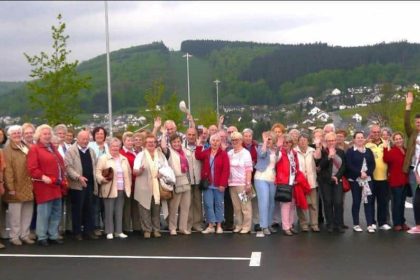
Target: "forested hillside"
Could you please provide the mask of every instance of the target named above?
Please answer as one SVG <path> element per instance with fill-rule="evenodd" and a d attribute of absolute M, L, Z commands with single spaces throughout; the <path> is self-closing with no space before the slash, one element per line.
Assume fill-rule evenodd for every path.
<path fill-rule="evenodd" d="M 358 47 L 333 47 L 322 43 L 294 45 L 268 44 L 249 42 L 237 42 L 210 40 L 189 40 L 182 42 L 180 51 L 171 51 L 161 42 L 118 50 L 111 53 L 111 65 L 113 108 L 116 113 L 134 113 L 145 106 L 143 95 L 147 89 L 151 87 L 153 81 L 162 80 L 165 86 L 164 103 L 174 91 L 180 100 L 187 100 L 187 88 L 186 59 L 181 56 L 187 52 L 193 55 L 189 60 L 190 72 L 191 104 L 193 113 L 207 105 L 214 107 L 216 97 L 214 79 L 220 79 L 219 92 L 220 104 L 282 104 L 295 102 L 305 96 L 319 97 L 326 89 L 339 88 L 343 90 L 348 87 L 387 82 L 397 84 L 417 83 L 420 76 L 420 45 L 404 42 Z M 92 86 L 90 90 L 82 93 L 81 107 L 85 113 L 107 112 L 106 58 L 103 54 L 79 64 L 79 72 L 92 76 Z M 0 82 L 0 93 L 2 100 L 0 108 L 3 115 L 31 115 L 35 113 L 30 108 L 24 83 Z"/>

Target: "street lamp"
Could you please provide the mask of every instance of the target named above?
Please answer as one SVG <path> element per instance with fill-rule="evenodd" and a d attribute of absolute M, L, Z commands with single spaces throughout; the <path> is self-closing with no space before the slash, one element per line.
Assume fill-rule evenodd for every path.
<path fill-rule="evenodd" d="M 220 82 L 217 78 L 214 82 L 216 85 L 216 97 L 217 113 L 217 120 L 219 120 L 219 88 L 218 86 Z"/>
<path fill-rule="evenodd" d="M 111 138 L 113 136 L 112 119 L 112 100 L 111 87 L 110 66 L 109 44 L 109 37 L 108 16 L 108 5 L 107 1 L 104 1 L 105 7 L 105 21 L 106 41 L 106 53 L 107 73 L 107 79 L 108 99 L 108 104 L 109 124 L 109 130 Z"/>
<path fill-rule="evenodd" d="M 186 57 L 187 65 L 187 85 L 188 101 L 188 107 L 191 113 L 191 108 L 190 91 L 190 87 L 189 70 L 189 58 L 193 56 L 191 55 L 187 52 L 183 57 Z"/>

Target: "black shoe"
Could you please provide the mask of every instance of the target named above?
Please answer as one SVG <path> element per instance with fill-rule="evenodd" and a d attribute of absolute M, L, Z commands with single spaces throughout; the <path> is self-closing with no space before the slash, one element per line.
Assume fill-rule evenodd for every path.
<path fill-rule="evenodd" d="M 257 232 L 262 230 L 260 226 L 260 224 L 255 224 L 254 227 L 254 231 Z"/>
<path fill-rule="evenodd" d="M 88 239 L 91 240 L 96 240 L 100 238 L 92 232 L 93 233 L 90 233 L 84 236 Z"/>
<path fill-rule="evenodd" d="M 59 239 L 49 239 L 49 243 L 54 244 L 60 244 L 58 245 L 64 244 L 64 241 Z"/>
<path fill-rule="evenodd" d="M 350 227 L 346 225 L 342 225 L 343 230 L 344 229 L 348 229 Z"/>
<path fill-rule="evenodd" d="M 279 223 L 273 223 L 272 226 L 274 228 L 279 228 L 280 227 Z"/>
<path fill-rule="evenodd" d="M 48 240 L 44 239 L 42 240 L 38 240 L 37 243 L 40 247 L 41 246 L 45 247 L 49 246 L 49 244 Z"/>
<path fill-rule="evenodd" d="M 75 236 L 74 234 L 74 239 L 78 241 L 82 241 L 83 239 L 82 235 L 80 234 L 76 234 Z"/>

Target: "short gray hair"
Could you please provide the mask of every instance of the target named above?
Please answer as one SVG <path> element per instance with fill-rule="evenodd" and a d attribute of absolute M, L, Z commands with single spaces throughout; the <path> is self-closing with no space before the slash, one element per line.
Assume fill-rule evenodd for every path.
<path fill-rule="evenodd" d="M 253 130 L 249 128 L 245 128 L 244 130 L 243 128 L 242 134 L 249 133 L 252 135 L 253 135 Z"/>
<path fill-rule="evenodd" d="M 22 133 L 22 126 L 18 125 L 13 125 L 9 127 L 7 131 L 7 135 L 10 136 L 11 136 L 12 133 L 16 131 L 18 131 Z"/>
<path fill-rule="evenodd" d="M 33 136 L 35 141 L 38 141 L 42 130 L 46 129 L 50 130 L 50 133 L 53 134 L 53 129 L 47 124 L 43 124 L 39 126 L 38 126 L 35 131 L 34 136 Z"/>

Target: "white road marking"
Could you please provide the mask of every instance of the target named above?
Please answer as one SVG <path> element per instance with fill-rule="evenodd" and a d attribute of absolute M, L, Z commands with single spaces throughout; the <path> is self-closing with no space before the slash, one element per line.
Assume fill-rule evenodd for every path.
<path fill-rule="evenodd" d="M 258 267 L 260 266 L 261 258 L 261 252 L 252 252 L 250 260 L 249 266 L 258 266 Z"/>
<path fill-rule="evenodd" d="M 251 258 L 236 257 L 198 257 L 176 256 L 132 256 L 110 255 L 64 255 L 58 254 L 54 255 L 50 254 L 0 254 L 0 257 L 10 257 L 33 258 L 80 258 L 103 259 L 157 259 L 180 260 L 221 260 L 244 261 L 250 261 L 249 266 L 260 266 L 261 252 L 252 252 Z"/>

